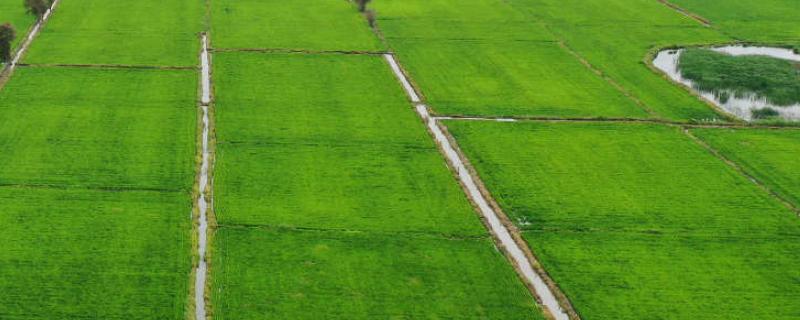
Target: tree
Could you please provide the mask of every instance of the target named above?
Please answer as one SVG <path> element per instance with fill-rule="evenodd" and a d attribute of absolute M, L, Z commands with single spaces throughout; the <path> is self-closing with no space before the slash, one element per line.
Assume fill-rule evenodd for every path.
<path fill-rule="evenodd" d="M 35 15 L 37 19 L 41 19 L 50 7 L 51 0 L 24 0 L 24 5 L 28 13 Z"/>
<path fill-rule="evenodd" d="M 359 12 L 365 12 L 367 5 L 372 0 L 357 0 L 358 8 Z"/>
<path fill-rule="evenodd" d="M 0 62 L 9 62 L 11 59 L 11 42 L 16 38 L 16 33 L 13 26 L 9 22 L 4 24 L 0 25 Z"/>

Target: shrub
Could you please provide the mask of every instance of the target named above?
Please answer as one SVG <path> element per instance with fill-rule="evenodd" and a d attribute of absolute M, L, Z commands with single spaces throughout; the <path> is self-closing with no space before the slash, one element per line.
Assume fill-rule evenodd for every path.
<path fill-rule="evenodd" d="M 4 24 L 0 25 L 0 61 L 7 62 L 11 60 L 11 42 L 16 38 L 16 33 L 14 28 L 9 22 Z"/>
<path fill-rule="evenodd" d="M 359 12 L 365 12 L 368 4 L 372 0 L 357 0 L 358 8 Z"/>
<path fill-rule="evenodd" d="M 28 13 L 35 15 L 37 19 L 41 19 L 50 7 L 51 0 L 24 0 L 24 5 Z"/>

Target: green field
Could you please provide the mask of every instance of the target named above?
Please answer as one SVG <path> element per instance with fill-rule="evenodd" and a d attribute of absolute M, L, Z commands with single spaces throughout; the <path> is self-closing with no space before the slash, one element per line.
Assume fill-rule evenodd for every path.
<path fill-rule="evenodd" d="M 567 123 L 496 123 L 447 121 L 447 125 L 499 204 L 518 226 L 547 271 L 565 292 L 583 319 L 628 319 L 657 318 L 670 319 L 721 318 L 793 319 L 800 316 L 800 309 L 794 301 L 800 292 L 796 284 L 800 262 L 794 253 L 799 249 L 800 223 L 796 215 L 744 177 L 695 143 L 678 128 L 669 126 L 610 123 L 571 124 Z"/>
<path fill-rule="evenodd" d="M 0 93 L 0 158 L 4 165 L 0 169 L 0 221 L 5 229 L 0 238 L 3 245 L 0 256 L 0 317 L 5 319 L 162 318 L 180 319 L 185 317 L 191 262 L 191 187 L 193 180 L 194 155 L 196 74 L 191 71 L 171 71 L 20 67 Z M 42 88 L 48 88 L 48 95 L 40 94 Z"/>
<path fill-rule="evenodd" d="M 213 39 L 214 47 L 219 48 L 231 48 L 313 50 L 379 50 L 383 47 L 368 27 L 366 20 L 355 11 L 355 6 L 346 1 L 326 0 L 298 1 L 223 0 L 215 0 L 210 2 Z"/>
<path fill-rule="evenodd" d="M 405 98 L 380 56 L 240 53 L 219 53 L 215 55 L 215 92 L 217 99 L 217 154 L 215 176 L 215 211 L 218 223 L 213 251 L 211 299 L 215 316 L 222 319 L 315 318 L 322 314 L 340 319 L 403 318 L 476 318 L 497 314 L 501 318 L 535 319 L 542 318 L 532 298 L 492 242 Z"/>
<path fill-rule="evenodd" d="M 38 64 L 99 64 L 165 66 L 195 66 L 200 45 L 198 33 L 202 31 L 204 10 L 202 1 L 192 0 L 182 0 L 168 1 L 148 0 L 125 2 L 95 0 L 67 1 L 59 2 L 58 7 L 30 49 L 24 62 Z"/>
<path fill-rule="evenodd" d="M 425 96 L 428 103 L 438 114 L 465 115 L 571 117 L 647 117 L 647 113 L 562 48 L 553 36 L 539 24 L 499 0 L 483 0 L 464 6 L 452 6 L 441 0 L 431 4 L 424 1 L 376 1 L 379 23 L 388 42 Z"/>
<path fill-rule="evenodd" d="M 738 164 L 747 172 L 766 184 L 769 188 L 783 197 L 790 200 L 796 207 L 800 207 L 800 163 L 798 159 L 800 148 L 800 131 L 796 130 L 744 129 L 695 129 L 690 132 L 696 135 L 724 156 Z"/>
<path fill-rule="evenodd" d="M 800 14 L 800 5 L 794 0 L 750 0 L 728 1 L 678 0 L 669 0 L 683 8 L 710 20 L 711 24 L 734 37 L 741 40 L 764 42 L 780 42 L 793 44 L 800 47 L 800 26 L 797 22 L 797 18 Z"/>
<path fill-rule="evenodd" d="M 3 186 L 0 190 L 0 222 L 4 227 L 0 240 L 3 244 L 0 256 L 0 318 L 8 319 L 185 319 L 185 314 L 189 281 L 191 240 L 190 199 L 186 193 L 134 191 L 121 192 L 72 188 L 32 188 Z"/>
<path fill-rule="evenodd" d="M 39 186 L 163 190 L 189 192 L 193 179 L 194 151 L 196 74 L 191 71 L 113 70 L 70 68 L 20 68 L 0 94 L 0 146 L 5 151 L 0 154 L 0 184 L 18 184 Z M 47 95 L 36 94 L 45 87 L 49 88 Z M 57 82 L 60 86 L 49 86 Z"/>
<path fill-rule="evenodd" d="M 22 4 L 22 1 L 12 0 L 0 0 L 0 24 L 9 23 L 16 29 L 16 37 L 11 47 L 17 47 L 26 36 L 27 32 L 31 28 L 35 21 L 35 18 L 31 15 L 26 14 L 25 9 Z"/>
<path fill-rule="evenodd" d="M 376 22 L 372 28 L 353 0 L 208 0 L 142 1 L 62 0 L 20 63 L 0 90 L 0 319 L 194 319 L 203 298 L 209 319 L 551 319 L 488 229 L 461 184 L 472 186 L 445 161 L 446 143 L 437 142 L 414 108 L 428 107 L 437 118 L 424 119 L 445 127 L 476 176 L 509 219 L 500 221 L 535 255 L 534 270 L 544 271 L 556 296 L 563 293 L 581 320 L 698 319 L 800 319 L 800 131 L 787 121 L 775 127 L 729 119 L 649 65 L 658 49 L 742 42 L 800 48 L 800 8 L 796 0 L 602 0 L 378 0 L 368 3 Z M 795 64 L 779 62 L 784 78 L 776 78 L 764 58 L 738 57 L 723 61 L 718 55 L 700 57 L 691 68 L 710 82 L 793 98 L 796 93 L 765 86 L 794 87 Z M 35 20 L 18 0 L 0 0 L 0 23 L 9 21 L 17 28 L 17 47 Z M 199 100 L 201 37 L 210 41 L 212 102 Z M 382 55 L 393 54 L 425 105 L 412 104 Z M 200 211 L 208 214 L 208 260 L 200 260 L 202 224 Z M 195 291 L 196 269 L 208 261 L 206 290 Z M 209 141 L 202 140 L 205 122 L 197 123 L 208 110 Z M 211 185 L 198 185 L 207 160 Z M 462 119 L 458 116 L 528 118 L 516 119 Z M 199 198 L 208 200 L 211 211 L 198 210 Z M 738 78 L 743 69 L 761 78 Z M 691 18 L 670 4 L 707 19 Z"/>

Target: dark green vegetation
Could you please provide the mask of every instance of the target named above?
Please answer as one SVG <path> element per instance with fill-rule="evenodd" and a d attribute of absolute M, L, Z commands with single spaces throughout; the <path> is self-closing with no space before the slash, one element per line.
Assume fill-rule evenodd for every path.
<path fill-rule="evenodd" d="M 25 9 L 20 0 L 0 0 L 0 23 L 10 23 L 17 31 L 17 37 L 12 43 L 12 48 L 15 48 L 20 43 L 27 33 L 28 29 L 35 22 L 35 18 L 33 16 L 27 15 Z"/>
<path fill-rule="evenodd" d="M 706 49 L 692 48 L 684 51 L 681 55 L 679 65 L 682 76 L 694 82 L 696 87 L 700 90 L 740 96 L 752 94 L 767 98 L 771 103 L 778 105 L 790 105 L 800 103 L 800 63 L 766 56 L 749 55 L 745 56 L 734 56 Z"/>
<path fill-rule="evenodd" d="M 3 23 L 5 24 L 0 24 L 0 63 L 5 63 L 11 61 L 12 57 L 12 44 L 16 38 L 16 31 L 12 25 L 8 23 Z"/>
<path fill-rule="evenodd" d="M 756 109 L 751 111 L 752 117 L 753 119 L 764 120 L 773 119 L 777 119 L 780 115 L 780 113 L 776 110 L 772 108 L 766 107 L 768 108 Z"/>
<path fill-rule="evenodd" d="M 416 116 L 384 61 L 378 56 L 241 53 L 219 53 L 215 55 L 215 75 L 217 146 L 215 189 L 215 211 L 219 225 L 213 250 L 211 299 L 216 319 L 290 319 L 327 317 L 346 319 L 401 318 L 478 318 L 491 315 L 506 319 L 538 319 L 542 317 L 529 293 L 492 242 Z"/>
<path fill-rule="evenodd" d="M 121 318 L 160 319 L 183 319 L 185 315 L 191 260 L 191 187 L 193 180 L 195 119 L 196 73 L 192 71 L 158 71 L 20 67 L 0 93 L 0 179 L 0 223 L 5 227 L 0 236 L 0 318 L 14 319 Z"/>
<path fill-rule="evenodd" d="M 746 171 L 754 176 L 775 192 L 794 203 L 795 207 L 800 207 L 800 159 L 800 130 L 754 129 L 696 129 L 692 132 L 728 158 L 740 165 Z"/>
<path fill-rule="evenodd" d="M 793 212 L 693 141 L 678 128 L 669 126 L 610 123 L 575 124 L 462 122 L 447 121 L 448 126 L 500 205 L 518 226 L 548 272 L 565 292 L 583 319 L 634 319 L 651 318 L 680 319 L 715 318 L 794 319 L 800 316 L 800 306 L 795 302 L 800 290 L 796 283 L 800 273 L 800 260 L 795 253 L 800 249 L 800 221 Z M 786 141 L 782 147 L 775 145 L 775 149 L 797 150 Z"/>
<path fill-rule="evenodd" d="M 378 50 L 382 48 L 379 41 L 371 32 L 365 19 L 357 13 L 353 6 L 344 1 L 316 0 L 303 1 L 215 0 L 211 2 L 213 46 L 217 48 L 251 48 L 274 49 L 315 50 Z"/>
<path fill-rule="evenodd" d="M 31 47 L 24 62 L 39 64 L 102 64 L 168 66 L 195 66 L 197 62 L 197 53 L 199 49 L 199 38 L 197 33 L 202 30 L 203 2 L 194 0 L 182 0 L 164 1 L 156 0 L 126 1 L 82 0 L 80 1 L 62 1 L 54 14 Z"/>

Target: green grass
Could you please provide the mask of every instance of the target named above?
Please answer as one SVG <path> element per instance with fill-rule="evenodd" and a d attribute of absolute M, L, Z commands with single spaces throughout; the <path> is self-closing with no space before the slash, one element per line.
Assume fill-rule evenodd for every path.
<path fill-rule="evenodd" d="M 800 7 L 795 0 L 751 0 L 729 1 L 679 0 L 670 1 L 690 11 L 710 20 L 712 24 L 723 31 L 743 40 L 766 42 L 786 42 L 800 44 L 800 26 L 797 22 L 797 18 L 800 14 Z"/>
<path fill-rule="evenodd" d="M 712 119 L 721 118 L 712 108 L 648 67 L 644 61 L 648 53 L 659 47 L 679 45 L 705 44 L 732 41 L 729 37 L 713 29 L 707 28 L 656 1 L 644 0 L 627 1 L 619 0 L 600 2 L 596 1 L 515 0 L 510 1 L 515 7 L 544 22 L 571 48 L 606 75 L 621 85 L 656 113 L 659 117 L 677 121 Z"/>
<path fill-rule="evenodd" d="M 193 66 L 197 65 L 200 42 L 198 34 L 202 29 L 203 1 L 191 0 L 162 1 L 148 0 L 125 2 L 95 0 L 62 1 L 44 28 L 33 44 L 24 61 L 28 63 L 43 64 L 109 64 L 163 66 Z"/>
<path fill-rule="evenodd" d="M 475 234 L 483 232 L 464 197 L 426 133 L 382 59 L 378 57 L 342 56 L 280 55 L 253 53 L 224 53 L 215 56 L 215 82 L 218 101 L 217 126 L 219 149 L 216 170 L 216 201 L 220 223 L 370 230 L 422 231 Z M 273 92 L 281 94 L 260 96 L 259 92 Z"/>
<path fill-rule="evenodd" d="M 431 1 L 382 1 L 375 4 L 379 19 L 378 23 L 389 44 L 397 53 L 399 59 L 425 96 L 427 101 L 436 113 L 452 115 L 574 117 L 633 117 L 644 118 L 648 116 L 645 111 L 559 46 L 552 34 L 538 22 L 500 0 L 482 0 L 463 5 L 453 6 L 447 0 Z"/>
<path fill-rule="evenodd" d="M 219 313 L 214 313 L 217 319 L 500 319 L 544 319 L 536 310 L 535 303 L 499 252 L 493 249 L 491 238 L 445 239 L 437 237 L 326 231 L 284 231 L 226 228 L 217 233 L 213 257 L 215 291 L 212 302 Z"/>
<path fill-rule="evenodd" d="M 263 0 L 211 0 L 211 21 L 213 37 L 213 46 L 217 48 L 259 48 L 313 50 L 380 50 L 382 45 L 368 27 L 366 19 L 358 13 L 355 6 L 346 1 L 326 0 L 298 1 Z"/>
<path fill-rule="evenodd" d="M 750 55 L 746 56 L 734 56 L 706 49 L 694 48 L 685 50 L 680 56 L 679 65 L 682 76 L 693 81 L 699 90 L 715 92 L 731 92 L 735 95 L 755 94 L 766 99 L 772 103 L 781 106 L 785 106 L 800 103 L 800 64 L 791 61 L 765 56 Z"/>
<path fill-rule="evenodd" d="M 631 319 L 654 318 L 672 319 L 723 318 L 793 319 L 800 316 L 800 310 L 794 302 L 800 293 L 795 281 L 800 275 L 800 260 L 792 253 L 799 249 L 800 224 L 796 215 L 754 184 L 705 150 L 675 127 L 637 124 L 497 123 L 447 121 L 447 125 L 502 208 L 518 226 L 548 272 L 565 292 L 583 319 Z"/>
<path fill-rule="evenodd" d="M 16 29 L 16 38 L 12 44 L 12 48 L 16 48 L 26 36 L 28 31 L 33 25 L 35 22 L 35 18 L 31 15 L 26 14 L 22 1 L 12 0 L 0 0 L 0 24 L 9 23 Z"/>
<path fill-rule="evenodd" d="M 194 168 L 197 76 L 194 71 L 173 71 L 20 67 L 0 93 L 0 155 L 0 222 L 4 227 L 0 240 L 0 318 L 7 319 L 182 319 L 186 316 L 191 270 L 191 190 Z"/>
<path fill-rule="evenodd" d="M 463 41 L 450 41 L 444 42 L 395 40 L 393 45 L 399 53 L 399 58 L 421 89 L 428 102 L 438 114 L 512 116 L 613 117 L 647 117 L 647 113 L 624 95 L 591 71 L 553 42 L 511 42 L 500 45 L 493 43 L 478 43 Z"/>
<path fill-rule="evenodd" d="M 113 70 L 69 68 L 23 68 L 18 69 L 0 95 L 0 147 L 5 151 L 0 154 L 0 184 L 15 184 L 124 189 L 178 190 L 189 191 L 193 178 L 197 77 L 193 71 Z"/>
<path fill-rule="evenodd" d="M 720 152 L 727 158 L 742 166 L 745 170 L 767 185 L 770 189 L 793 202 L 795 206 L 800 206 L 800 163 L 798 159 L 798 153 L 800 149 L 800 130 L 739 129 L 693 129 L 692 132 Z"/>
<path fill-rule="evenodd" d="M 212 266 L 212 301 L 215 317 L 223 319 L 308 318 L 370 319 L 375 318 L 509 318 L 541 319 L 541 313 L 503 256 L 494 250 L 487 233 L 396 82 L 387 64 L 378 56 L 233 53 L 215 54 L 215 75 L 217 150 L 215 173 L 215 212 L 220 226 L 215 237 Z"/>
<path fill-rule="evenodd" d="M 191 260 L 191 241 L 190 198 L 187 194 L 172 192 L 117 192 L 40 188 L 35 189 L 4 187 L 0 189 L 0 222 L 3 226 L 0 240 L 3 244 L 0 255 L 0 318 L 10 319 L 184 319 L 190 280 Z"/>

